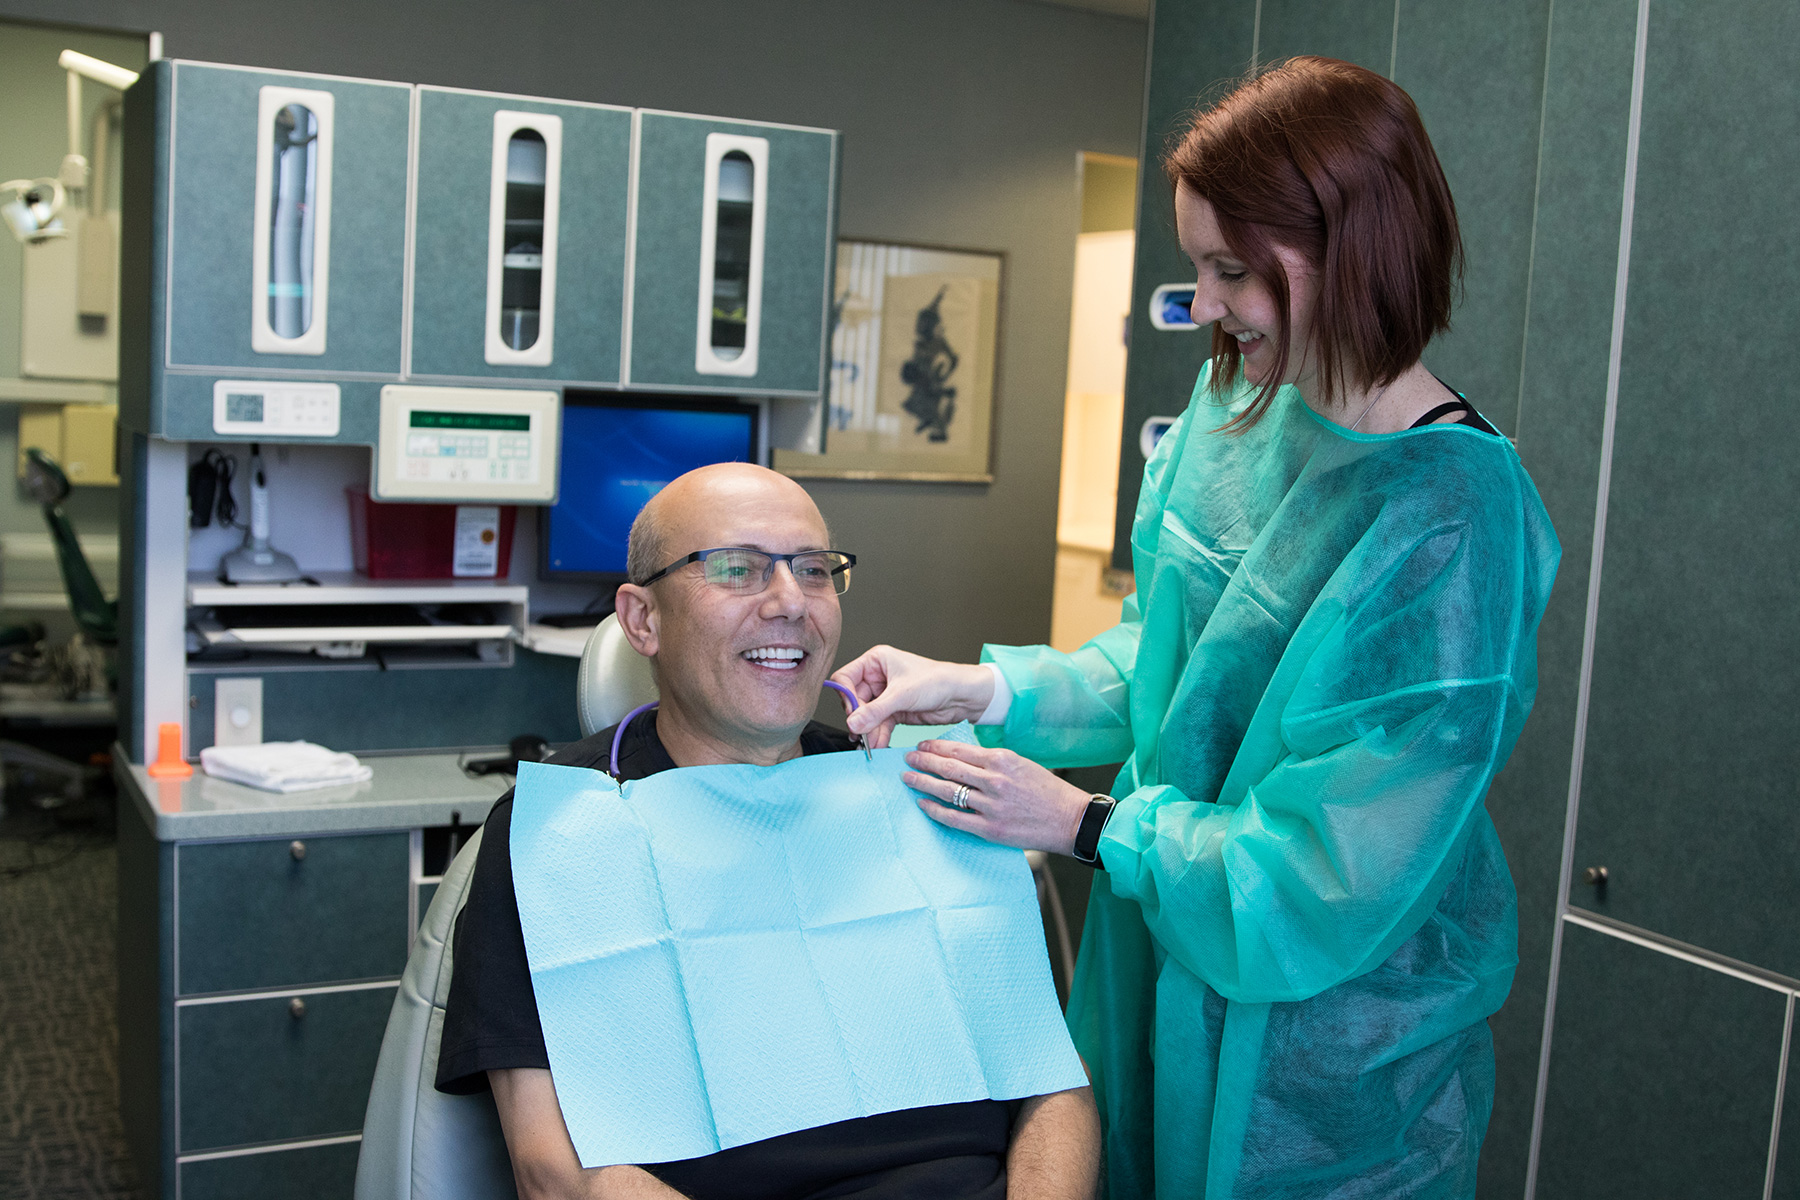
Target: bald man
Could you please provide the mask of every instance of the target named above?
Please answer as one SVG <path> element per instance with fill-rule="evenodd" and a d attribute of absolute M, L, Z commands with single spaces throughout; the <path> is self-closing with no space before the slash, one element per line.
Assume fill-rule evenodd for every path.
<path fill-rule="evenodd" d="M 521 1196 L 720 1200 L 856 1196 L 862 1200 L 1092 1197 L 1098 1174 L 1098 1120 L 1087 1088 L 1003 1103 L 989 1100 L 906 1110 L 831 1124 L 677 1163 L 581 1169 L 552 1085 L 513 887 L 509 848 L 510 792 L 489 813 L 466 905 L 455 926 L 453 975 L 439 1055 L 437 1087 L 450 1092 L 493 1091 Z M 661 706 L 627 726 L 618 761 L 627 780 L 678 767 L 732 763 L 771 765 L 803 755 L 852 749 L 849 736 L 810 720 L 836 653 L 842 621 L 838 598 L 854 559 L 831 548 L 825 521 L 805 490 L 785 476 L 748 464 L 720 464 L 683 474 L 651 499 L 630 530 L 627 583 L 619 588 L 615 610 L 626 638 L 653 663 Z M 552 763 L 606 770 L 615 726 L 563 749 Z"/>

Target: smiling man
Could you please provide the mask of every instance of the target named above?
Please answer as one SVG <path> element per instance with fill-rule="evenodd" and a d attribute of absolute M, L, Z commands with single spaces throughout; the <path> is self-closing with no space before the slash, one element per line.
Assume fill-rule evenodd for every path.
<path fill-rule="evenodd" d="M 1006 1102 L 986 1100 L 903 1110 L 817 1127 L 681 1162 L 581 1169 L 554 1090 L 514 891 L 509 846 L 512 799 L 509 792 L 488 817 L 468 899 L 453 936 L 455 965 L 439 1054 L 437 1087 L 450 1092 L 493 1091 L 521 1196 L 768 1200 L 831 1196 L 881 1200 L 912 1198 L 1090 1197 L 1098 1175 L 1098 1121 L 1088 1089 Z M 627 583 L 619 588 L 616 613 L 626 637 L 654 666 L 661 706 L 627 725 L 619 750 L 619 773 L 628 780 L 679 767 L 746 763 L 768 766 L 797 757 L 853 749 L 849 736 L 810 720 L 835 657 L 841 628 L 839 596 L 848 586 L 855 557 L 832 549 L 824 520 L 804 488 L 773 471 L 743 463 L 699 468 L 673 481 L 647 504 L 631 530 Z M 606 770 L 616 726 L 563 749 L 551 762 Z"/>

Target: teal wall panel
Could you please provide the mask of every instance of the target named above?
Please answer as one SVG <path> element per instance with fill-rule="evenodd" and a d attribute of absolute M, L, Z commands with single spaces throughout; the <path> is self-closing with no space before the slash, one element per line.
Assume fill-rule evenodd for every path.
<path fill-rule="evenodd" d="M 360 1146 L 359 1141 L 186 1163 L 181 1168 L 181 1200 L 239 1200 L 253 1196 L 260 1200 L 321 1200 L 348 1197 L 352 1194 Z"/>
<path fill-rule="evenodd" d="M 1795 1044 L 1791 1035 L 1792 1013 L 1790 1012 L 1790 1045 L 1781 1120 L 1771 1192 L 1771 1200 L 1800 1200 L 1800 1045 Z"/>
<path fill-rule="evenodd" d="M 1622 368 L 1576 867 L 1602 863 L 1610 869 L 1606 893 L 1590 900 L 1611 916 L 1791 976 L 1800 976 L 1800 878 L 1793 870 L 1800 680 L 1792 665 L 1800 651 L 1800 542 L 1793 534 L 1793 501 L 1800 488 L 1796 330 L 1800 325 L 1800 255 L 1770 232 L 1789 223 L 1800 176 L 1800 104 L 1768 104 L 1768 97 L 1792 92 L 1792 62 L 1764 48 L 1800 44 L 1800 10 L 1787 3 L 1741 4 L 1727 21 L 1717 3 L 1652 4 Z"/>
<path fill-rule="evenodd" d="M 1556 1051 L 1550 1070 L 1537 1196 L 1545 1200 L 1636 1200 L 1649 1196 L 1755 1200 L 1762 1197 L 1786 1010 L 1784 995 L 1584 928 L 1570 927 L 1566 934 L 1556 1015 Z"/>
<path fill-rule="evenodd" d="M 511 667 L 483 666 L 382 670 L 374 663 L 306 670 L 264 672 L 264 733 L 266 740 L 307 740 L 349 752 L 503 745 L 519 733 L 535 733 L 556 744 L 581 737 L 574 704 L 578 659 L 537 654 L 520 648 Z M 190 753 L 211 744 L 215 673 L 190 675 Z"/>
<path fill-rule="evenodd" d="M 835 134 L 648 112 L 641 115 L 629 370 L 633 385 L 682 387 L 727 393 L 779 391 L 814 394 L 822 389 L 826 328 L 824 301 L 829 294 L 834 245 L 832 193 L 835 180 Z M 758 370 L 754 376 L 710 375 L 695 371 L 695 355 L 706 136 L 713 131 L 767 138 L 770 142 Z"/>
<path fill-rule="evenodd" d="M 171 180 L 174 220 L 169 249 L 170 322 L 169 361 L 172 365 L 362 372 L 399 375 L 410 106 L 409 87 L 180 63 L 175 69 Z M 272 84 L 332 92 L 335 99 L 328 301 L 325 353 L 315 356 L 253 353 L 250 346 L 253 220 L 259 88 Z"/>
<path fill-rule="evenodd" d="M 521 98 L 421 88 L 419 94 L 419 153 L 414 256 L 412 374 L 428 376 L 499 377 L 613 385 L 619 381 L 629 188 L 631 117 L 629 110 L 535 101 Z M 553 361 L 545 366 L 491 366 L 484 359 L 493 113 L 500 110 L 551 113 L 562 119 L 559 239 Z"/>
<path fill-rule="evenodd" d="M 1390 74 L 1396 26 L 1396 4 L 1365 0 L 1262 0 L 1257 9 L 1256 57 L 1259 64 L 1268 64 L 1299 55 L 1314 55 L 1347 60 L 1386 76 Z"/>
<path fill-rule="evenodd" d="M 1522 344 L 1515 437 L 1563 545 L 1563 560 L 1539 634 L 1539 688 L 1535 708 L 1510 761 L 1489 792 L 1488 807 L 1502 839 L 1520 898 L 1519 967 L 1508 1003 L 1492 1018 L 1497 1060 L 1496 1102 L 1481 1166 L 1482 1195 L 1520 1196 L 1525 1186 L 1574 736 L 1595 499 L 1598 480 L 1629 111 L 1635 0 L 1599 0 L 1583 5 L 1557 5 L 1550 21 L 1544 97 L 1542 165 L 1537 192 L 1529 313 Z M 1506 405 L 1490 406 L 1470 387 L 1477 402 L 1497 420 Z M 1465 237 L 1476 235 L 1465 216 Z"/>
<path fill-rule="evenodd" d="M 1393 78 L 1412 95 L 1434 145 L 1456 202 L 1465 251 L 1464 289 L 1453 314 L 1451 331 L 1431 344 L 1424 361 L 1441 378 L 1466 395 L 1504 433 L 1515 435 L 1530 267 L 1549 0 L 1486 5 L 1452 0 L 1418 0 L 1401 8 Z"/>

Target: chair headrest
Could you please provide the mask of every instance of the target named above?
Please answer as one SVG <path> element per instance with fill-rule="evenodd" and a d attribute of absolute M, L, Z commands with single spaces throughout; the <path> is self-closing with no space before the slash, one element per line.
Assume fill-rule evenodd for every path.
<path fill-rule="evenodd" d="M 649 660 L 637 653 L 626 638 L 614 615 L 608 615 L 595 629 L 586 642 L 580 662 L 577 689 L 578 715 L 583 735 L 589 736 L 616 723 L 635 707 L 658 699 L 659 695 Z"/>

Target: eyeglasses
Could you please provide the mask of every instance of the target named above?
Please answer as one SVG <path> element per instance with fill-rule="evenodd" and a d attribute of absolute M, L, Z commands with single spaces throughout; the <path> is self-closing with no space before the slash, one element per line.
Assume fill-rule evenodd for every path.
<path fill-rule="evenodd" d="M 702 564 L 707 583 L 741 595 L 758 594 L 766 590 L 778 563 L 787 563 L 794 579 L 806 591 L 822 591 L 829 589 L 840 595 L 848 591 L 855 555 L 832 550 L 812 551 L 789 554 L 770 554 L 743 547 L 726 547 L 703 550 L 687 555 L 645 579 L 639 586 L 648 586 L 684 566 L 697 561 Z"/>

